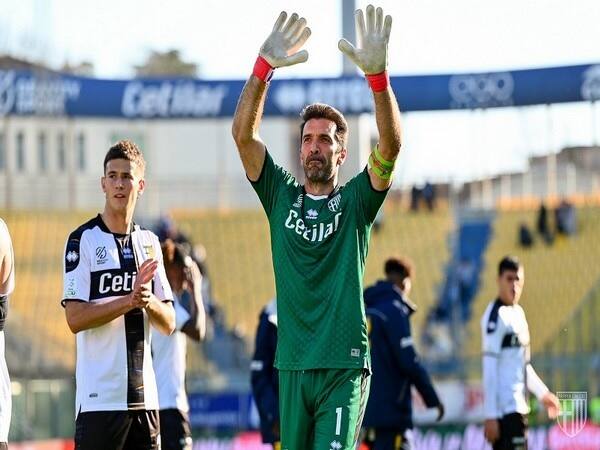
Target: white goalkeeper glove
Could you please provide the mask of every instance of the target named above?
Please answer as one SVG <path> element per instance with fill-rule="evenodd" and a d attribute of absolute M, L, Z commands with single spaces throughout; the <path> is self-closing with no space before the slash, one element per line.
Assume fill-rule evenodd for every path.
<path fill-rule="evenodd" d="M 355 11 L 355 18 L 357 41 L 357 48 L 345 39 L 341 39 L 338 44 L 338 48 L 347 56 L 367 75 L 379 74 L 385 71 L 387 66 L 387 49 L 391 30 L 392 18 L 388 15 L 383 18 L 383 10 L 379 6 L 376 10 L 372 5 L 368 5 L 366 9 L 366 27 L 362 10 Z"/>
<path fill-rule="evenodd" d="M 304 62 L 308 59 L 308 53 L 306 50 L 298 51 L 304 44 L 311 34 L 311 30 L 306 25 L 306 19 L 300 17 L 294 12 L 286 22 L 287 16 L 286 12 L 281 12 L 275 24 L 271 33 L 262 46 L 259 53 L 273 68 L 288 66 Z"/>

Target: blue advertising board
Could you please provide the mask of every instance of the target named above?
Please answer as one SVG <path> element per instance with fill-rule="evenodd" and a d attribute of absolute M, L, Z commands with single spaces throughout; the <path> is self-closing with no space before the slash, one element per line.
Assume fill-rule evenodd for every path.
<path fill-rule="evenodd" d="M 244 84 L 243 80 L 156 79 L 107 80 L 56 74 L 41 74 L 6 70 L 0 72 L 0 117 L 11 115 L 28 115 L 141 119 L 214 118 L 231 117 Z M 600 64 L 486 73 L 391 77 L 391 84 L 403 112 L 504 107 L 600 100 Z M 296 116 L 305 104 L 319 101 L 333 105 L 348 115 L 371 112 L 373 107 L 371 94 L 364 77 L 348 77 L 304 79 L 276 79 L 272 81 L 264 110 L 265 116 Z"/>

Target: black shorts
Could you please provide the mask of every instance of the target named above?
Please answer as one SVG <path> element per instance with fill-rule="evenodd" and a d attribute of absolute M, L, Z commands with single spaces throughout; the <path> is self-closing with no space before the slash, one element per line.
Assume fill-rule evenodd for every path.
<path fill-rule="evenodd" d="M 414 448 L 413 443 L 412 430 L 404 430 L 380 428 L 366 428 L 365 435 L 363 442 L 369 450 L 410 450 Z"/>
<path fill-rule="evenodd" d="M 161 446 L 162 450 L 192 450 L 192 444 L 191 429 L 187 414 L 177 409 L 165 409 L 159 411 L 160 417 L 161 441 Z"/>
<path fill-rule="evenodd" d="M 79 413 L 76 420 L 75 441 L 75 450 L 159 450 L 159 416 L 157 410 L 141 411 L 96 411 Z"/>
<path fill-rule="evenodd" d="M 527 450 L 527 427 L 528 429 L 527 417 L 518 413 L 512 413 L 504 416 L 499 420 L 500 438 L 493 444 L 493 450 Z"/>

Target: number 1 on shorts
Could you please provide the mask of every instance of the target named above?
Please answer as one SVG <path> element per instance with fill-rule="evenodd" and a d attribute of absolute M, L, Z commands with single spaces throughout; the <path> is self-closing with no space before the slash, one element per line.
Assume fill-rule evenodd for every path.
<path fill-rule="evenodd" d="M 336 428 L 335 432 L 336 436 L 339 436 L 341 433 L 341 429 L 342 411 L 342 407 L 338 407 L 337 409 L 336 407 Z"/>

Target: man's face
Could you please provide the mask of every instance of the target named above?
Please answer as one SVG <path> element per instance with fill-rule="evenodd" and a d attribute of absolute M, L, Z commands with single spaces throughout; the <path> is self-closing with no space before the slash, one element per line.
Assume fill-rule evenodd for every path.
<path fill-rule="evenodd" d="M 113 159 L 106 164 L 105 173 L 101 180 L 102 188 L 106 196 L 106 203 L 109 208 L 118 212 L 127 212 L 132 211 L 135 206 L 138 196 L 143 192 L 145 184 L 141 170 L 136 164 L 126 159 Z"/>
<path fill-rule="evenodd" d="M 336 126 L 334 122 L 323 118 L 311 119 L 305 124 L 303 131 L 301 150 L 300 155 L 301 163 L 304 169 L 306 179 L 314 183 L 325 183 L 335 176 L 340 166 L 344 162 L 346 155 L 346 149 L 341 148 L 335 137 Z"/>
<path fill-rule="evenodd" d="M 521 266 L 518 271 L 505 270 L 498 278 L 499 299 L 505 304 L 510 305 L 518 304 L 522 291 L 524 283 L 524 271 Z"/>

